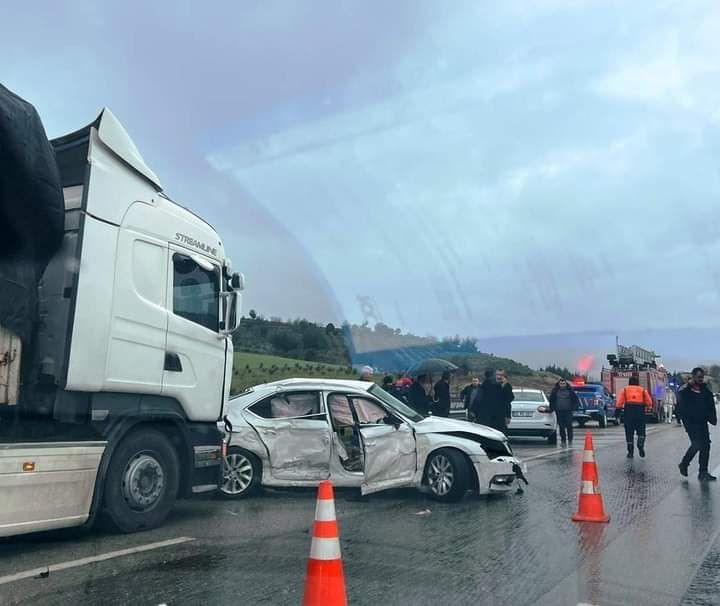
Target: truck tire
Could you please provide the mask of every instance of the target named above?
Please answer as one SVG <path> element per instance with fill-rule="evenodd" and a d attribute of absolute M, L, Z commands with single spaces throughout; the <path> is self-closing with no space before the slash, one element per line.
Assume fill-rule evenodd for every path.
<path fill-rule="evenodd" d="M 460 501 L 470 486 L 470 468 L 467 460 L 461 452 L 451 448 L 442 448 L 430 454 L 427 460 L 425 471 L 425 482 L 430 488 L 430 494 L 432 498 L 438 501 L 451 503 Z"/>
<path fill-rule="evenodd" d="M 599 428 L 603 429 L 607 427 L 607 419 L 605 411 L 602 416 L 598 419 Z"/>
<path fill-rule="evenodd" d="M 177 497 L 179 482 L 179 466 L 178 455 L 167 437 L 159 431 L 152 429 L 138 429 L 123 438 L 112 455 L 105 480 L 105 487 L 103 499 L 103 518 L 113 527 L 123 533 L 130 533 L 157 527 L 165 520 Z"/>

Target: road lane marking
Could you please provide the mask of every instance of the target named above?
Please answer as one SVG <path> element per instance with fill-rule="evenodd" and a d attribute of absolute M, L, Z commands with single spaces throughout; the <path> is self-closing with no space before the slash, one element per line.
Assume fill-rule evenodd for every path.
<path fill-rule="evenodd" d="M 549 457 L 555 455 L 573 451 L 580 449 L 567 448 L 563 450 L 555 450 L 541 454 L 530 457 L 525 457 L 519 456 L 522 462 L 526 463 L 535 460 Z"/>
<path fill-rule="evenodd" d="M 521 453 L 515 451 L 515 455 L 524 463 L 527 463 L 536 460 L 558 455 L 563 453 L 580 451 L 584 450 L 582 445 L 578 444 L 571 447 L 562 447 L 540 454 L 527 457 L 523 457 Z M 593 441 L 595 446 L 600 447 L 608 447 L 623 443 L 624 444 L 625 438 L 624 433 L 620 434 L 597 434 L 593 433 Z M 651 435 L 669 430 L 669 427 L 654 427 L 647 430 L 647 435 Z M 515 446 L 525 446 L 525 444 L 519 445 Z"/>
<path fill-rule="evenodd" d="M 0 577 L 0 585 L 30 578 L 38 577 L 41 575 L 46 576 L 52 573 L 83 566 L 93 563 L 100 562 L 120 557 L 148 551 L 173 546 L 196 540 L 194 538 L 188 537 L 178 537 L 173 539 L 141 545 L 135 547 L 113 551 L 98 555 L 64 562 Z"/>

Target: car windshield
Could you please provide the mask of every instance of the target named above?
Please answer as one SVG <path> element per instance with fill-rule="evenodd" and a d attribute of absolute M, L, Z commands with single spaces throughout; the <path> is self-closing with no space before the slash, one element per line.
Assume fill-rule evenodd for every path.
<path fill-rule="evenodd" d="M 514 402 L 544 402 L 543 394 L 539 392 L 525 391 L 514 391 L 515 397 Z"/>
<path fill-rule="evenodd" d="M 404 417 L 414 422 L 418 422 L 423 420 L 423 416 L 393 396 L 378 385 L 374 384 L 367 391 L 379 399 L 390 408 Z"/>

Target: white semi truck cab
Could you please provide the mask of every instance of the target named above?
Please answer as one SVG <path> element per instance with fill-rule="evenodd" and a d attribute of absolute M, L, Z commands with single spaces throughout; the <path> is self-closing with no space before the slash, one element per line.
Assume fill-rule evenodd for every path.
<path fill-rule="evenodd" d="M 0 326 L 0 369 L 6 385 L 0 385 L 0 536 L 91 523 L 98 514 L 122 531 L 131 532 L 160 525 L 177 498 L 216 489 L 222 474 L 222 436 L 217 427 L 229 395 L 234 353 L 230 334 L 238 325 L 243 277 L 233 272 L 222 241 L 215 229 L 194 213 L 169 199 L 121 124 L 106 108 L 91 125 L 52 141 L 64 199 L 64 233 L 60 249 L 51 257 L 38 282 L 38 316 L 31 344 L 26 345 Z"/>

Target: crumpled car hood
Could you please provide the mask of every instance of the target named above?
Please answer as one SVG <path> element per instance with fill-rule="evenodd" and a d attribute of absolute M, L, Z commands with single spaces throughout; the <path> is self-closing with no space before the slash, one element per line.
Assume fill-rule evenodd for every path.
<path fill-rule="evenodd" d="M 462 432 L 474 434 L 498 441 L 505 441 L 506 437 L 503 433 L 487 426 L 462 420 L 431 416 L 426 418 L 419 422 L 414 424 L 414 428 L 417 434 L 452 432 Z"/>

